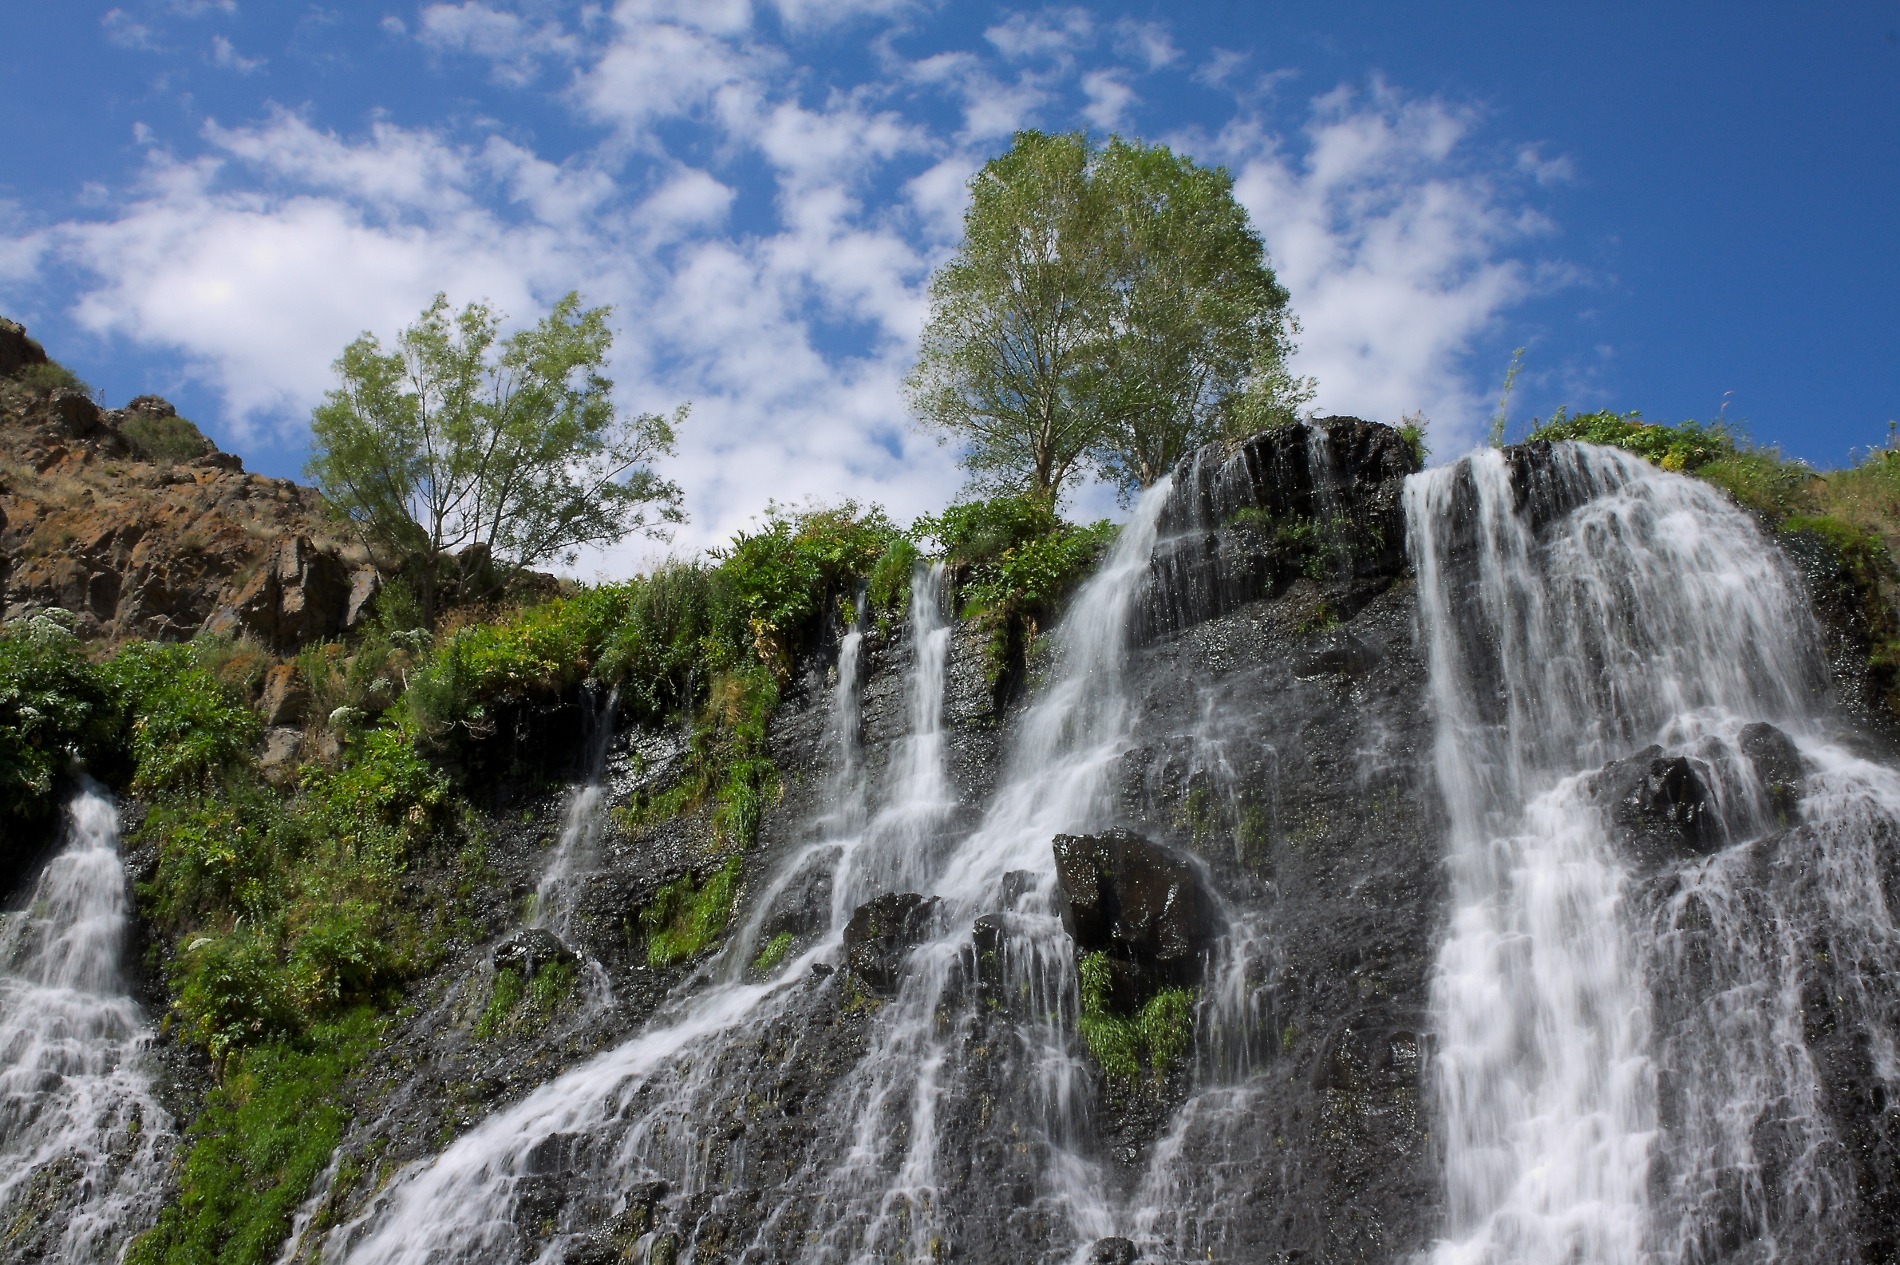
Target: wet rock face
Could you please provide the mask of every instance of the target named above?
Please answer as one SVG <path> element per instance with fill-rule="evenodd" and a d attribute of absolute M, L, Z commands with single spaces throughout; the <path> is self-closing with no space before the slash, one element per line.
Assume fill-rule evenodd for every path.
<path fill-rule="evenodd" d="M 930 936 L 939 900 L 914 893 L 887 893 L 857 907 L 843 934 L 844 963 L 871 991 L 890 995 L 898 990 L 907 953 Z"/>
<path fill-rule="evenodd" d="M 1178 631 L 1263 597 L 1277 596 L 1302 577 L 1323 582 L 1326 617 L 1345 618 L 1404 570 L 1403 479 L 1420 467 L 1410 448 L 1392 428 L 1349 417 L 1332 417 L 1258 434 L 1231 450 L 1212 444 L 1184 460 L 1173 473 L 1172 493 L 1160 520 L 1152 589 L 1138 621 L 1144 638 Z"/>
<path fill-rule="evenodd" d="M 1057 836 L 1053 843 L 1063 925 L 1075 942 L 1078 956 L 1104 950 L 1173 984 L 1198 981 L 1205 954 L 1219 929 L 1213 904 L 1194 865 L 1163 847 L 1127 831 L 1110 831 L 1098 836 Z"/>
<path fill-rule="evenodd" d="M 1797 811 L 1807 774 L 1806 762 L 1789 736 L 1772 725 L 1757 721 L 1741 729 L 1738 744 L 1743 755 L 1749 759 L 1773 814 L 1785 825 Z"/>
<path fill-rule="evenodd" d="M 1661 747 L 1653 745 L 1624 760 L 1606 765 L 1596 776 L 1596 799 L 1608 810 L 1615 839 L 1640 863 L 1649 867 L 1685 855 L 1704 855 L 1722 846 L 1726 837 L 1707 778 L 1707 770 L 1684 756 L 1666 757 Z"/>
<path fill-rule="evenodd" d="M 578 955 L 550 931 L 539 928 L 528 928 L 513 934 L 496 947 L 493 957 L 495 971 L 512 970 L 525 979 L 532 978 L 545 966 L 556 963 L 572 965 L 580 960 Z"/>

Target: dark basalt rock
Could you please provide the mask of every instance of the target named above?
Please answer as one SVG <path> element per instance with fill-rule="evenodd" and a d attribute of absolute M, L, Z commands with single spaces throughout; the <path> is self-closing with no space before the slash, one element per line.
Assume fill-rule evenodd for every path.
<path fill-rule="evenodd" d="M 1129 1239 L 1118 1237 L 1108 1237 L 1096 1241 L 1091 1245 L 1087 1259 L 1089 1265 L 1134 1265 L 1138 1258 L 1137 1246 Z"/>
<path fill-rule="evenodd" d="M 543 967 L 552 963 L 575 964 L 581 959 L 552 932 L 539 928 L 528 928 L 514 934 L 496 948 L 493 959 L 494 970 L 513 969 L 525 978 L 532 978 Z"/>
<path fill-rule="evenodd" d="M 906 954 L 929 935 L 939 901 L 916 893 L 887 893 L 857 907 L 842 936 L 846 967 L 874 993 L 896 993 Z"/>
<path fill-rule="evenodd" d="M 1764 722 L 1756 722 L 1745 727 L 1740 733 L 1738 745 L 1750 762 L 1767 798 L 1770 811 L 1784 823 L 1795 814 L 1803 794 L 1807 768 L 1805 761 L 1791 738 L 1779 729 Z"/>
<path fill-rule="evenodd" d="M 1163 847 L 1126 831 L 1111 831 L 1099 836 L 1057 836 L 1053 842 L 1062 919 L 1080 955 L 1105 950 L 1115 957 L 1168 982 L 1192 982 L 1198 978 L 1206 950 L 1218 930 L 1214 907 L 1195 866 Z"/>
<path fill-rule="evenodd" d="M 1609 811 L 1612 830 L 1619 843 L 1646 866 L 1661 864 L 1682 855 L 1705 855 L 1720 848 L 1725 833 L 1716 811 L 1716 804 L 1699 763 L 1684 757 L 1665 757 L 1661 747 L 1653 745 L 1624 760 L 1607 764 L 1596 776 L 1596 797 Z"/>
<path fill-rule="evenodd" d="M 772 900 L 770 910 L 761 926 L 761 936 L 767 940 L 785 932 L 799 937 L 827 926 L 830 920 L 833 886 L 831 873 L 826 864 L 810 864 L 793 877 Z"/>

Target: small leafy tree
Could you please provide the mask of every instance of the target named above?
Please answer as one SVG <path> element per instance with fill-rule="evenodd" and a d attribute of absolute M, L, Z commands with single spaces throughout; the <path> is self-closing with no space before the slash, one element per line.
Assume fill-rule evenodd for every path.
<path fill-rule="evenodd" d="M 554 557 L 570 561 L 581 546 L 612 544 L 635 532 L 664 536 L 669 525 L 684 521 L 679 487 L 653 471 L 653 459 L 670 452 L 686 406 L 667 419 L 655 414 L 624 416 L 612 404 L 612 382 L 601 374 L 612 339 L 608 307 L 583 309 L 578 295 L 570 292 L 535 326 L 499 339 L 502 315 L 474 302 L 454 316 L 441 294 L 387 353 L 373 334 L 363 333 L 334 364 L 340 384 L 313 413 L 315 454 L 306 469 L 331 503 L 372 543 L 394 552 L 416 579 L 424 620 L 433 621 L 448 554 L 483 545 L 507 574 Z"/>
<path fill-rule="evenodd" d="M 1027 130 L 973 178 L 963 247 L 932 281 L 930 315 L 907 390 L 922 426 L 963 444 L 962 459 L 979 488 L 1026 493 L 1054 506 L 1064 481 L 1087 462 L 1126 491 L 1149 485 L 1198 444 L 1286 421 L 1312 394 L 1312 384 L 1285 369 L 1297 325 L 1225 169 L 1201 167 L 1166 148 L 1112 138 L 1100 148 L 1079 132 L 1052 136 Z"/>

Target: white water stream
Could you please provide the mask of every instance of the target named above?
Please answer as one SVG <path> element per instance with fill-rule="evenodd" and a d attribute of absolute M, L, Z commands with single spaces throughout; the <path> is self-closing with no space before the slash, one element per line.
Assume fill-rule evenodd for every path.
<path fill-rule="evenodd" d="M 64 1223 L 49 1236 L 62 1262 L 114 1259 L 127 1233 L 149 1224 L 163 1191 L 161 1145 L 169 1139 L 170 1120 L 152 1096 L 144 1061 L 150 1031 L 138 1004 L 128 994 L 122 963 L 130 915 L 126 876 L 118 852 L 118 812 L 105 792 L 89 784 L 70 803 L 65 845 L 45 866 L 24 909 L 8 914 L 0 938 L 0 1209 L 5 1209 L 8 1242 L 50 1211 Z"/>
<path fill-rule="evenodd" d="M 1518 486 L 1506 455 L 1487 451 L 1410 480 L 1405 504 L 1437 715 L 1437 771 L 1450 815 L 1453 912 L 1431 992 L 1439 1043 L 1435 1069 L 1447 1191 L 1446 1234 L 1432 1255 L 1442 1265 L 1666 1262 L 1709 1259 L 1753 1243 L 1748 1260 L 1803 1259 L 1824 1239 L 1830 1175 L 1815 1072 L 1803 1045 L 1798 995 L 1804 936 L 1822 916 L 1854 928 L 1868 966 L 1892 967 L 1896 937 L 1877 880 L 1876 843 L 1900 817 L 1900 780 L 1825 741 L 1825 663 L 1800 591 L 1754 523 L 1711 487 L 1610 449 L 1557 445 L 1542 490 Z M 1590 772 L 1654 742 L 1697 761 L 1717 799 L 1729 847 L 1677 862 L 1674 884 L 1647 889 L 1614 842 Z M 1769 828 L 1762 787 L 1738 747 L 1742 726 L 1763 719 L 1790 732 L 1812 769 L 1800 827 L 1766 854 L 1749 843 Z M 1524 504 L 1551 492 L 1571 510 L 1535 533 Z M 1685 929 L 1693 932 L 1703 978 L 1684 978 Z M 1786 896 L 1788 867 L 1821 872 Z"/>
<path fill-rule="evenodd" d="M 1004 873 L 1029 870 L 1038 887 L 1016 905 L 1013 948 L 1038 982 L 1045 1023 L 1029 1025 L 1027 1058 L 1041 1115 L 1026 1122 L 1045 1154 L 1037 1203 L 1084 1241 L 1110 1229 L 1098 1178 L 1082 1151 L 1085 1074 L 1068 1031 L 1074 1003 L 1070 947 L 1051 906 L 1054 834 L 1106 824 L 1111 777 L 1127 740 L 1128 707 L 1119 676 L 1132 606 L 1146 576 L 1166 484 L 1147 494 L 1101 570 L 1080 592 L 1060 633 L 1058 679 L 1026 716 L 1017 760 L 980 826 L 959 839 L 951 829 L 957 800 L 946 771 L 942 708 L 951 628 L 941 608 L 941 571 L 920 573 L 912 589 L 907 733 L 893 756 L 874 812 L 854 806 L 862 791 L 850 742 L 858 702 L 854 639 L 846 638 L 831 725 L 847 750 L 816 840 L 788 858 L 767 888 L 767 898 L 811 865 L 830 867 L 832 909 L 829 929 L 765 980 L 750 978 L 746 966 L 758 948 L 759 916 L 751 918 L 722 956 L 714 983 L 671 1004 L 634 1039 L 550 1083 L 457 1141 L 431 1163 L 403 1173 L 362 1218 L 331 1233 L 324 1257 L 364 1265 L 514 1259 L 524 1246 L 513 1219 L 518 1190 L 556 1134 L 585 1140 L 597 1184 L 616 1187 L 645 1176 L 664 1176 L 678 1193 L 702 1190 L 718 1125 L 706 1111 L 721 1091 L 718 1044 L 737 1030 L 760 1032 L 792 1003 L 813 962 L 835 958 L 844 925 L 856 904 L 887 891 L 916 891 L 939 897 L 939 935 L 915 951 L 899 995 L 877 1014 L 864 1055 L 826 1106 L 836 1142 L 815 1151 L 807 1179 L 824 1193 L 808 1212 L 805 1257 L 817 1260 L 925 1259 L 940 1231 L 938 1106 L 950 1032 L 936 1017 L 975 916 L 1001 908 Z M 558 1235 L 546 1250 L 553 1261 L 565 1250 Z"/>

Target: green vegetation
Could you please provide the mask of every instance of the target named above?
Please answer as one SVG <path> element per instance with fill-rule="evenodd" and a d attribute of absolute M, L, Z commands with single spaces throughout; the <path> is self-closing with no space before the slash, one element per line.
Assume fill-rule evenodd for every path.
<path fill-rule="evenodd" d="M 783 931 L 771 938 L 753 961 L 753 970 L 762 973 L 768 973 L 774 970 L 784 961 L 794 942 L 794 937 L 790 931 Z"/>
<path fill-rule="evenodd" d="M 1062 522 L 1044 501 L 1032 495 L 1007 495 L 949 506 L 940 516 L 920 518 L 911 530 L 918 539 L 934 541 L 949 566 L 960 593 L 964 617 L 975 619 L 986 634 L 986 673 L 994 686 L 1028 657 L 1043 626 L 1052 621 L 1061 604 L 1099 560 L 1117 530 L 1106 520 L 1087 527 Z"/>
<path fill-rule="evenodd" d="M 162 1210 L 157 1225 L 127 1247 L 125 1265 L 267 1265 L 276 1258 L 296 1211 L 339 1142 L 348 1117 L 336 1099 L 343 1083 L 374 1043 L 378 1025 L 370 1009 L 360 1008 L 312 1031 L 305 1041 L 271 1043 L 247 1050 L 226 1064 L 223 1077 L 185 1133 L 188 1146 L 180 1172 L 181 1198 Z"/>
<path fill-rule="evenodd" d="M 147 412 L 132 412 L 120 428 L 137 455 L 147 461 L 162 462 L 182 462 L 205 455 L 211 448 L 204 436 L 193 423 L 174 414 L 163 416 Z"/>
<path fill-rule="evenodd" d="M 443 294 L 397 338 L 397 349 L 386 354 L 373 334 L 364 333 L 334 362 L 339 384 L 312 415 L 315 454 L 306 469 L 334 510 L 352 522 L 367 542 L 395 554 L 417 581 L 424 622 L 432 624 L 449 554 L 474 546 L 511 572 L 554 557 L 571 560 L 580 546 L 613 543 L 636 531 L 658 532 L 684 518 L 678 486 L 657 476 L 650 462 L 670 452 L 686 408 L 667 419 L 651 414 L 623 418 L 612 402 L 613 383 L 601 374 L 612 342 L 609 308 L 582 309 L 579 295 L 570 292 L 535 326 L 500 339 L 501 314 L 473 302 L 453 317 Z"/>
<path fill-rule="evenodd" d="M 14 388 L 31 396 L 46 397 L 59 390 L 72 390 L 88 396 L 95 396 L 94 389 L 75 372 L 59 362 L 50 360 L 46 363 L 24 366 L 6 380 Z"/>
<path fill-rule="evenodd" d="M 922 425 L 961 446 L 960 458 L 977 486 L 1057 505 L 1065 482 L 1088 462 L 1125 491 L 1148 486 L 1194 446 L 1288 421 L 1313 390 L 1284 369 L 1296 323 L 1225 169 L 1201 167 L 1166 148 L 1113 138 L 1099 148 L 1085 134 L 1024 131 L 972 178 L 962 247 L 931 281 L 929 318 L 906 392 Z"/>
<path fill-rule="evenodd" d="M 1083 956 L 1077 963 L 1081 1005 L 1077 1028 L 1092 1056 L 1107 1075 L 1130 1089 L 1138 1083 L 1144 1066 L 1154 1080 L 1162 1080 L 1192 1045 L 1195 993 L 1191 988 L 1168 988 L 1154 993 L 1133 1016 L 1118 1013 L 1112 1008 L 1113 969 L 1105 950 Z"/>
<path fill-rule="evenodd" d="M 689 875 L 661 887 L 650 904 L 640 913 L 641 922 L 647 936 L 649 965 L 665 968 L 695 956 L 723 934 L 732 911 L 743 864 L 737 856 L 696 886 Z"/>
<path fill-rule="evenodd" d="M 570 997 L 578 980 L 578 971 L 573 964 L 562 962 L 551 962 L 542 966 L 531 980 L 524 981 L 520 973 L 509 967 L 495 972 L 489 1000 L 473 1029 L 475 1037 L 482 1040 L 536 1030 L 543 1026 Z"/>

